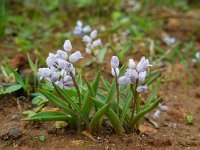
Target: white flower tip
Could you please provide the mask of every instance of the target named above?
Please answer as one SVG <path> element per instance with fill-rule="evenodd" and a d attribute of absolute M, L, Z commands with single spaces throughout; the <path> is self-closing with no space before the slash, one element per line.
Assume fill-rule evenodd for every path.
<path fill-rule="evenodd" d="M 65 51 L 70 52 L 72 50 L 72 46 L 70 40 L 65 40 L 63 47 Z"/>
<path fill-rule="evenodd" d="M 97 32 L 98 34 L 97 30 L 93 30 L 90 35 L 91 38 L 94 39 L 97 37 Z"/>
<path fill-rule="evenodd" d="M 115 69 L 119 67 L 119 60 L 117 56 L 112 56 L 111 61 L 111 67 Z"/>

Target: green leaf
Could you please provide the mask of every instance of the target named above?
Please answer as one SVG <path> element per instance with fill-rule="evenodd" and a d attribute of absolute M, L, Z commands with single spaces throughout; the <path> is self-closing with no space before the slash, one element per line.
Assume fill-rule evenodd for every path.
<path fill-rule="evenodd" d="M 69 95 L 66 94 L 63 89 L 59 88 L 58 86 L 54 84 L 54 86 L 56 90 L 58 93 L 59 95 L 60 93 L 60 96 L 66 100 L 69 104 L 73 106 L 76 111 L 79 112 L 79 113 L 87 125 L 88 124 L 89 124 L 88 118 L 86 117 L 85 116 L 79 107 L 69 96 Z"/>
<path fill-rule="evenodd" d="M 87 95 L 84 100 L 83 102 L 82 109 L 81 109 L 85 116 L 88 118 L 92 107 L 93 105 L 91 98 L 91 97 L 95 97 L 96 95 L 99 83 L 99 81 L 100 77 L 99 72 L 98 72 L 92 85 L 92 87 L 87 81 L 86 84 L 87 82 L 88 91 Z"/>
<path fill-rule="evenodd" d="M 9 93 L 15 92 L 16 91 L 22 88 L 22 85 L 20 84 L 15 84 L 17 85 L 12 85 L 6 88 L 4 94 Z"/>
<path fill-rule="evenodd" d="M 151 102 L 155 97 L 156 94 L 161 82 L 161 79 L 159 79 L 156 86 L 148 98 L 143 109 L 144 109 L 148 108 Z"/>
<path fill-rule="evenodd" d="M 44 111 L 42 112 L 36 113 L 36 114 L 32 116 L 25 119 L 22 120 L 24 121 L 68 121 L 69 117 L 65 114 L 57 111 Z"/>
<path fill-rule="evenodd" d="M 120 120 L 121 124 L 122 124 L 124 120 L 126 115 L 127 115 L 128 108 L 131 101 L 132 96 L 132 92 L 129 92 L 127 96 L 126 97 L 124 106 L 123 106 L 121 115 Z"/>
<path fill-rule="evenodd" d="M 105 102 L 106 104 L 111 103 L 114 98 L 116 95 L 116 87 L 115 80 L 113 80 L 112 84 L 106 98 Z"/>
<path fill-rule="evenodd" d="M 19 73 L 14 70 L 11 71 L 14 73 L 15 79 L 18 83 L 22 85 L 23 88 L 26 92 L 26 87 L 24 82 L 22 78 Z"/>
<path fill-rule="evenodd" d="M 99 64 L 103 63 L 106 53 L 108 49 L 108 47 L 104 47 L 99 50 L 99 55 L 97 56 L 98 58 L 97 59 L 98 63 L 101 63 Z"/>
<path fill-rule="evenodd" d="M 99 72 L 98 72 L 92 85 L 93 90 L 95 94 L 96 95 L 99 83 L 100 77 L 100 76 Z"/>
<path fill-rule="evenodd" d="M 101 118 L 102 117 L 106 114 L 110 106 L 110 104 L 107 104 L 105 105 L 98 110 L 93 117 L 90 123 L 89 128 L 90 132 L 93 133 L 94 133 L 95 127 L 96 127 L 96 123 L 98 123 Z"/>
<path fill-rule="evenodd" d="M 137 114 L 132 121 L 131 120 L 130 126 L 134 126 L 134 124 L 135 124 L 144 116 L 151 111 L 156 107 L 157 107 L 161 100 L 161 98 L 158 98 L 155 102 L 148 107 L 149 108 L 144 109 Z"/>
<path fill-rule="evenodd" d="M 36 76 L 38 72 L 37 65 L 36 66 L 37 62 L 35 65 L 31 58 L 29 54 L 27 54 L 29 65 L 34 74 L 34 76 Z"/>
<path fill-rule="evenodd" d="M 43 142 L 45 141 L 45 136 L 44 135 L 40 135 L 39 138 L 40 141 Z"/>
<path fill-rule="evenodd" d="M 111 85 L 109 85 L 111 84 L 102 77 L 101 78 L 104 88 L 108 91 L 109 90 Z"/>
<path fill-rule="evenodd" d="M 125 74 L 126 70 L 126 64 L 123 64 L 123 65 L 120 69 L 119 77 Z"/>
<path fill-rule="evenodd" d="M 113 126 L 114 130 L 116 134 L 121 135 L 123 132 L 123 128 L 119 118 L 114 111 L 110 108 L 109 108 L 106 114 L 106 115 L 110 121 Z M 106 104 L 94 98 L 92 98 L 92 99 L 97 107 L 101 108 L 106 105 Z"/>
<path fill-rule="evenodd" d="M 75 117 L 76 115 L 70 108 L 69 110 L 69 106 L 66 104 L 68 103 L 66 103 L 62 100 L 53 94 L 49 92 L 44 91 L 40 89 L 37 90 L 42 93 L 48 100 L 48 101 L 52 103 L 58 107 L 61 108 L 72 116 Z"/>

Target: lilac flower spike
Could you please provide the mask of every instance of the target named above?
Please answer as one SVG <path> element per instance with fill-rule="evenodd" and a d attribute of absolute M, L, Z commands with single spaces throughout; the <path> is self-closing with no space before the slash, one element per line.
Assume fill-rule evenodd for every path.
<path fill-rule="evenodd" d="M 51 83 L 53 82 L 54 83 L 60 87 L 63 88 L 71 88 L 74 84 L 72 78 L 72 76 L 74 76 L 76 72 L 74 67 L 72 63 L 74 63 L 78 61 L 79 59 L 83 58 L 79 50 L 73 53 L 68 57 L 68 53 L 67 52 L 70 52 L 72 50 L 72 46 L 70 41 L 68 40 L 66 40 L 63 47 L 64 47 L 65 50 L 66 51 L 58 50 L 56 54 L 54 54 L 50 53 L 46 60 L 46 61 L 48 68 L 39 68 L 38 71 L 38 75 L 39 75 L 41 80 L 44 79 Z"/>
<path fill-rule="evenodd" d="M 77 24 L 73 32 L 74 35 L 81 35 L 81 36 L 91 31 L 91 27 L 89 25 L 83 26 L 83 23 L 81 21 L 77 21 Z"/>
<path fill-rule="evenodd" d="M 96 39 L 98 33 L 97 30 L 93 30 L 90 34 L 91 35 L 87 35 L 83 36 L 82 41 L 86 43 L 86 53 L 91 54 L 98 55 L 99 51 L 96 49 L 97 47 L 102 45 L 101 39 Z"/>
<path fill-rule="evenodd" d="M 119 67 L 119 60 L 117 56 L 112 56 L 111 61 L 111 66 L 114 70 L 115 69 Z"/>

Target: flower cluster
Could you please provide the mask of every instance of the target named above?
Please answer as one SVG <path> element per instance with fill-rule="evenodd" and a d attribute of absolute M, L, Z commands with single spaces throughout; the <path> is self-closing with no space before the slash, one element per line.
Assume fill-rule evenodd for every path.
<path fill-rule="evenodd" d="M 91 35 L 87 35 L 83 36 L 82 40 L 86 43 L 86 49 L 85 49 L 88 54 L 92 54 L 93 53 L 95 55 L 99 54 L 98 53 L 98 51 L 95 51 L 94 53 L 95 48 L 97 48 L 97 47 L 102 45 L 101 39 L 95 39 L 97 38 L 97 34 L 98 34 L 97 30 L 93 30 L 90 34 Z"/>
<path fill-rule="evenodd" d="M 79 50 L 71 54 L 72 46 L 70 41 L 68 40 L 67 39 L 64 43 L 63 47 L 65 51 L 61 50 L 58 50 L 56 54 L 49 53 L 49 55 L 46 60 L 47 66 L 49 67 L 45 68 L 39 68 L 38 71 L 38 75 L 40 76 L 40 80 L 44 79 L 52 83 L 54 83 L 60 87 L 63 88 L 69 88 L 73 86 L 74 85 L 72 77 L 73 76 L 75 75 L 75 68 L 74 68 L 72 63 L 74 63 L 78 61 L 79 59 L 83 58 Z"/>
<path fill-rule="evenodd" d="M 144 57 L 142 57 L 139 63 L 136 65 L 133 59 L 129 59 L 128 66 L 128 67 L 124 76 L 119 77 L 118 82 L 118 84 L 132 84 L 136 83 L 137 85 L 143 83 L 145 80 L 147 73 L 146 69 L 148 68 L 146 67 L 153 66 L 149 64 L 149 60 Z M 119 61 L 117 57 L 115 56 L 113 56 L 111 60 L 112 74 L 112 76 L 115 71 L 117 76 L 119 73 L 118 64 L 119 66 Z M 144 92 L 148 90 L 148 89 L 147 85 L 137 86 L 137 92 Z"/>
<path fill-rule="evenodd" d="M 91 32 L 91 27 L 89 25 L 83 26 L 83 23 L 81 21 L 77 21 L 77 24 L 73 32 L 74 35 L 81 35 L 81 36 L 86 34 L 90 32 Z"/>

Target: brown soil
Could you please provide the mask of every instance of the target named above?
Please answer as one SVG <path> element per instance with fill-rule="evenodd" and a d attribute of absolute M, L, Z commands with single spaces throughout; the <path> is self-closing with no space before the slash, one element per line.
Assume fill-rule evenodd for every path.
<path fill-rule="evenodd" d="M 152 150 L 157 149 L 163 150 L 164 149 L 178 149 L 176 150 L 189 149 L 196 150 L 200 149 L 200 126 L 199 122 L 200 114 L 200 107 L 199 103 L 200 99 L 200 87 L 193 87 L 190 85 L 185 86 L 184 83 L 176 81 L 177 76 L 172 74 L 172 81 L 163 84 L 160 91 L 160 94 L 169 108 L 168 113 L 162 113 L 160 118 L 157 122 L 159 125 L 159 129 L 155 129 L 150 123 L 144 120 L 141 126 L 142 133 L 139 135 L 135 133 L 131 134 L 124 134 L 123 136 L 119 136 L 112 134 L 105 134 L 93 137 L 97 140 L 94 141 L 83 135 L 77 135 L 76 132 L 70 129 L 53 131 L 54 122 L 36 123 L 25 123 L 19 120 L 25 117 L 20 113 L 25 110 L 30 109 L 31 105 L 27 99 L 18 99 L 14 96 L 7 95 L 0 97 L 0 116 L 1 120 L 0 125 L 0 133 L 8 132 L 9 129 L 14 128 L 20 128 L 24 134 L 21 138 L 14 140 L 0 140 L 0 149 L 7 150 L 15 149 L 18 150 L 30 150 L 47 149 L 51 150 L 60 149 L 96 149 L 98 150 L 105 149 L 144 149 Z M 192 114 L 194 118 L 194 124 L 188 124 L 185 118 L 187 114 Z M 40 134 L 45 136 L 45 141 L 41 142 L 39 139 Z"/>

